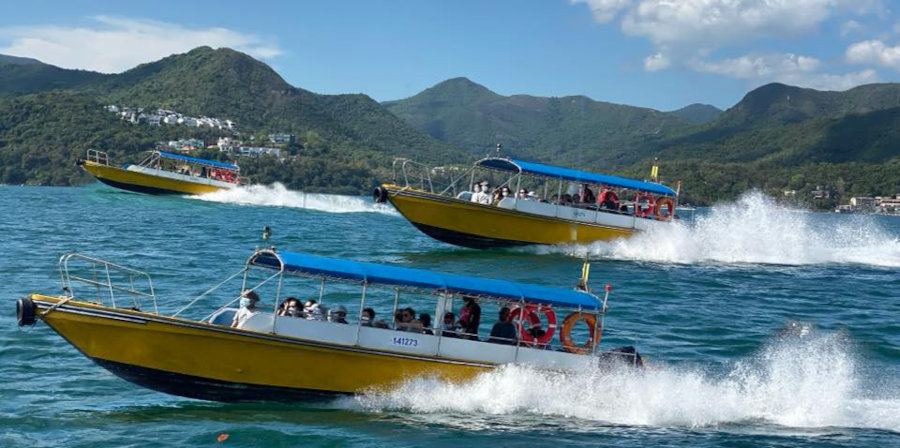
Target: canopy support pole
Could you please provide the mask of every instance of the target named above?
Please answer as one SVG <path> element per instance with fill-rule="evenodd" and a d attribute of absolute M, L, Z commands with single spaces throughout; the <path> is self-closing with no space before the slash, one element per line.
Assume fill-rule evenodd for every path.
<path fill-rule="evenodd" d="M 356 337 L 355 345 L 358 346 L 360 345 L 360 335 L 362 323 L 362 318 L 363 310 L 365 306 L 365 302 L 367 290 L 367 282 L 363 282 L 362 289 L 360 305 L 360 310 L 358 314 Z M 374 326 L 374 320 L 369 324 Z"/>

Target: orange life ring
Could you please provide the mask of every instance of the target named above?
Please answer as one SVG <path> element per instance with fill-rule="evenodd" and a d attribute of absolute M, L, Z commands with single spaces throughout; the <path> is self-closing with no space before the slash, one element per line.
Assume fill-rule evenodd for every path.
<path fill-rule="evenodd" d="M 647 193 L 638 193 L 634 199 L 634 212 L 635 216 L 642 217 L 652 216 L 654 214 L 655 204 L 654 198 L 651 194 Z M 645 199 L 647 200 L 642 204 L 646 204 L 646 208 L 641 208 L 641 199 Z"/>
<path fill-rule="evenodd" d="M 510 310 L 510 317 L 512 322 L 519 328 L 520 336 L 520 340 L 529 343 L 546 344 L 551 340 L 555 333 L 557 320 L 555 313 L 551 307 L 547 305 L 542 305 L 526 304 L 523 311 L 517 306 Z M 537 324 L 541 324 L 541 319 L 538 315 L 538 312 L 543 313 L 547 319 L 547 327 L 544 334 L 540 337 L 536 338 L 529 333 L 527 328 L 520 322 L 516 320 L 522 320 L 523 316 L 530 323 L 529 328 Z"/>
<path fill-rule="evenodd" d="M 656 203 L 655 212 L 655 216 L 657 220 L 667 220 L 674 214 L 675 206 L 674 200 L 670 197 L 662 197 L 657 199 Z M 666 207 L 666 213 L 661 213 L 664 207 Z"/>
<path fill-rule="evenodd" d="M 619 199 L 616 193 L 610 190 L 606 190 L 601 192 L 596 201 L 597 205 L 603 204 L 607 198 L 611 199 L 615 205 L 614 209 L 618 210 L 619 206 Z"/>
<path fill-rule="evenodd" d="M 573 312 L 564 319 L 560 332 L 560 340 L 564 349 L 572 353 L 583 354 L 594 348 L 600 340 L 595 336 L 595 329 L 599 329 L 597 326 L 597 320 L 596 315 L 583 312 Z M 583 345 L 576 345 L 571 338 L 570 333 L 573 327 L 579 321 L 583 321 L 588 325 L 590 337 Z"/>

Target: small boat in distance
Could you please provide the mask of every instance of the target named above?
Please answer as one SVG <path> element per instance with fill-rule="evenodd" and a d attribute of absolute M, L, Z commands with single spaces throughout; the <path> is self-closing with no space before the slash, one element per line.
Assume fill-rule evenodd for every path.
<path fill-rule="evenodd" d="M 478 161 L 468 170 L 443 167 L 431 168 L 407 159 L 396 159 L 393 165 L 393 181 L 374 188 L 375 202 L 390 202 L 407 220 L 424 233 L 438 240 L 452 244 L 479 249 L 537 244 L 586 243 L 629 236 L 633 233 L 668 224 L 674 220 L 679 192 L 663 184 L 543 164 L 512 158 L 490 157 Z"/>
<path fill-rule="evenodd" d="M 152 279 L 146 273 L 100 259 L 74 253 L 65 254 L 58 260 L 63 295 L 32 294 L 16 301 L 18 325 L 33 325 L 38 318 L 94 362 L 129 382 L 165 393 L 214 401 L 296 401 L 390 389 L 414 377 L 433 377 L 459 382 L 500 366 L 513 363 L 554 370 L 582 371 L 613 363 L 641 366 L 641 358 L 631 346 L 605 351 L 598 349 L 610 287 L 602 298 L 586 290 L 558 288 L 275 250 L 257 249 L 240 270 L 169 315 L 160 314 Z M 412 305 L 440 317 L 430 323 L 430 314 L 413 314 Z M 203 305 L 203 310 L 187 312 L 196 305 Z M 185 318 L 186 312 L 205 317 Z M 557 313 L 566 313 L 557 326 Z M 581 275 L 586 286 L 587 266 Z"/>
<path fill-rule="evenodd" d="M 139 164 L 125 164 L 120 167 L 111 165 L 107 153 L 89 148 L 85 159 L 80 159 L 76 163 L 98 180 L 113 187 L 135 192 L 151 194 L 160 194 L 195 195 L 236 188 L 241 181 L 239 165 L 155 150 Z"/>

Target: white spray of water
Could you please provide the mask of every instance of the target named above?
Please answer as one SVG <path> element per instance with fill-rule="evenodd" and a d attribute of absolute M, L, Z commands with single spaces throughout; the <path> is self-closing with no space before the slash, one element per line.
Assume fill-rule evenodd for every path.
<path fill-rule="evenodd" d="M 865 397 L 858 382 L 855 363 L 840 337 L 832 335 L 774 344 L 752 359 L 737 364 L 725 375 L 712 377 L 699 371 L 659 365 L 639 370 L 627 368 L 576 373 L 558 373 L 511 365 L 478 376 L 470 382 L 454 383 L 431 379 L 414 379 L 389 392 L 367 394 L 356 398 L 364 409 L 373 411 L 402 410 L 418 415 L 464 414 L 473 417 L 464 420 L 471 423 L 479 415 L 490 418 L 525 414 L 542 417 L 538 419 L 522 419 L 540 425 L 557 418 L 574 418 L 606 424 L 697 427 L 764 422 L 790 428 L 853 427 L 900 431 L 900 397 L 881 395 Z"/>
<path fill-rule="evenodd" d="M 757 191 L 745 195 L 736 202 L 714 206 L 707 215 L 697 217 L 693 224 L 677 222 L 671 225 L 662 225 L 628 238 L 582 245 L 565 245 L 538 250 L 604 258 L 673 263 L 720 262 L 795 265 L 834 263 L 850 263 L 889 267 L 900 267 L 900 238 L 885 231 L 874 220 L 861 217 L 835 220 L 831 223 L 818 222 L 812 214 L 786 208 Z"/>
<path fill-rule="evenodd" d="M 275 183 L 271 185 L 258 185 L 244 186 L 228 190 L 221 190 L 216 192 L 190 197 L 206 201 L 233 204 L 299 208 L 337 213 L 362 213 L 369 212 L 393 215 L 399 215 L 393 208 L 385 204 L 377 204 L 362 197 L 301 192 L 289 190 L 282 183 Z"/>

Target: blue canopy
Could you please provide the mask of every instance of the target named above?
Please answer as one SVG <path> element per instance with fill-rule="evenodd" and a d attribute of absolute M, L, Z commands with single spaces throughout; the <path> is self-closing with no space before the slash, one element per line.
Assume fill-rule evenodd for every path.
<path fill-rule="evenodd" d="M 581 291 L 518 283 L 509 281 L 453 274 L 373 263 L 352 261 L 291 252 L 278 251 L 278 255 L 284 263 L 286 272 L 379 284 L 402 286 L 470 295 L 487 296 L 500 299 L 523 300 L 530 303 L 599 309 L 603 302 L 592 294 Z M 250 260 L 251 265 L 279 269 L 279 262 L 271 254 L 261 253 Z"/>
<path fill-rule="evenodd" d="M 188 162 L 202 164 L 217 167 L 233 170 L 239 170 L 239 166 L 237 165 L 211 160 L 198 158 L 189 156 L 161 151 L 157 152 L 163 157 L 180 160 Z"/>
<path fill-rule="evenodd" d="M 610 175 L 596 173 L 542 164 L 509 158 L 488 158 L 479 161 L 478 165 L 494 169 L 565 179 L 582 183 L 603 184 L 619 187 L 650 192 L 658 194 L 675 196 L 676 192 L 663 184 L 642 181 Z"/>

